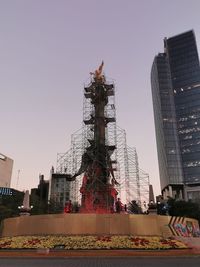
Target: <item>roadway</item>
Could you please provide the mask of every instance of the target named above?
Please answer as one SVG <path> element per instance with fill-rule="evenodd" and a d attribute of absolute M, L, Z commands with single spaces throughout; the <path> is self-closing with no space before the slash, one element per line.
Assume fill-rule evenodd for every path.
<path fill-rule="evenodd" d="M 200 267 L 200 256 L 194 256 L 186 257 L 122 257 L 104 257 L 106 258 L 98 257 L 88 257 L 82 258 L 84 257 L 68 258 L 18 258 L 0 258 L 0 267 L 190 267 Z"/>

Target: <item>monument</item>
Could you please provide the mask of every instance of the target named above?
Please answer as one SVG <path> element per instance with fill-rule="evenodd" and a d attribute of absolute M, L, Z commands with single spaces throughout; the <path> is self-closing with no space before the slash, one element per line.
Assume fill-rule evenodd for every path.
<path fill-rule="evenodd" d="M 23 204 L 23 205 L 18 207 L 18 208 L 20 211 L 20 216 L 29 216 L 30 214 L 30 212 L 32 208 L 32 206 L 30 206 L 30 201 L 29 190 L 26 190 L 24 195 Z"/>
<path fill-rule="evenodd" d="M 76 213 L 72 213 L 72 203 L 69 201 L 66 207 L 66 213 L 54 214 L 48 214 L 28 216 L 21 216 L 14 218 L 4 219 L 1 236 L 41 235 L 127 235 L 170 236 L 174 235 L 175 231 L 174 217 L 153 214 L 149 216 L 142 214 L 136 214 L 120 213 L 121 205 L 117 190 L 118 186 L 117 178 L 115 176 L 114 161 L 112 156 L 116 149 L 115 143 L 115 138 L 113 138 L 114 142 L 109 142 L 108 133 L 108 129 L 115 120 L 115 113 L 108 111 L 109 98 L 114 95 L 114 85 L 107 82 L 102 72 L 104 63 L 102 63 L 99 68 L 93 73 L 91 73 L 91 83 L 84 88 L 84 96 L 90 103 L 91 108 L 88 109 L 87 116 L 84 117 L 84 124 L 90 130 L 86 132 L 86 144 L 83 151 L 80 156 L 81 161 L 79 167 L 75 172 L 69 173 L 64 169 L 63 173 L 53 173 L 58 181 L 61 177 L 72 183 L 76 181 L 82 173 L 82 184 L 80 188 L 81 198 L 81 203 L 80 212 Z M 20 215 L 29 215 L 31 208 L 29 202 L 29 192 L 26 191 L 23 204 Z M 197 220 L 181 218 L 181 222 L 187 224 L 186 220 L 199 229 Z M 150 197 L 150 201 L 155 201 L 151 191 Z M 110 108 L 114 110 L 114 104 L 110 104 Z M 131 183 L 128 183 L 129 188 Z"/>
<path fill-rule="evenodd" d="M 115 178 L 111 159 L 111 155 L 116 148 L 115 146 L 106 145 L 106 128 L 109 123 L 115 121 L 115 117 L 105 117 L 105 108 L 108 103 L 108 97 L 114 94 L 113 88 L 113 84 L 106 83 L 105 77 L 102 73 L 104 63 L 102 63 L 96 71 L 91 73 L 92 77 L 92 83 L 87 87 L 85 87 L 85 97 L 90 99 L 93 108 L 89 119 L 84 121 L 85 125 L 90 125 L 93 129 L 93 137 L 87 141 L 91 144 L 87 147 L 85 152 L 82 156 L 82 162 L 79 171 L 73 176 L 67 174 L 66 178 L 69 182 L 75 180 L 80 174 L 84 173 L 80 190 L 82 196 L 81 199 L 81 206 L 80 213 L 114 213 L 114 206 L 117 199 L 117 190 L 114 188 L 117 183 Z"/>

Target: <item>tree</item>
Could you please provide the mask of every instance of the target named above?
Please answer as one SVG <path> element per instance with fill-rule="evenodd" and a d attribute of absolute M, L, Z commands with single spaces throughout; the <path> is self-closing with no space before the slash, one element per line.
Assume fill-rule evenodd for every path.
<path fill-rule="evenodd" d="M 0 206 L 0 221 L 6 218 L 12 217 L 14 214 L 13 210 L 5 206 L 1 205 Z"/>
<path fill-rule="evenodd" d="M 44 214 L 48 213 L 48 206 L 46 202 L 41 200 L 40 200 L 39 196 L 35 194 L 31 194 L 30 198 L 30 202 L 33 207 L 31 210 L 31 215 L 37 215 Z"/>
<path fill-rule="evenodd" d="M 168 201 L 169 209 L 169 214 L 170 216 L 174 216 L 187 217 L 197 219 L 200 223 L 200 205 L 197 203 L 191 202 L 193 201 L 176 200 L 172 198 L 171 197 Z"/>
<path fill-rule="evenodd" d="M 51 199 L 50 200 L 48 204 L 48 213 L 53 214 L 63 213 L 64 212 L 64 208 L 62 204 L 54 201 L 55 200 Z"/>
<path fill-rule="evenodd" d="M 137 200 L 131 200 L 133 201 L 129 202 L 128 207 L 128 211 L 135 214 L 141 214 L 142 213 L 142 209 L 141 208 L 136 201 Z"/>
<path fill-rule="evenodd" d="M 13 195 L 1 195 L 0 198 L 0 222 L 4 219 L 11 217 L 15 217 L 19 215 L 19 211 L 18 206 L 21 206 L 23 202 L 23 199 L 24 193 L 16 190 L 13 190 Z"/>

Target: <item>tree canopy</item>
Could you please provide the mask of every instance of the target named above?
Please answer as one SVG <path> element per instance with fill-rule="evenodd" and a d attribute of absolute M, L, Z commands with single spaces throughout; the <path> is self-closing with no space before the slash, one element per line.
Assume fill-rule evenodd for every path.
<path fill-rule="evenodd" d="M 136 200 L 131 200 L 133 201 L 129 202 L 128 207 L 128 211 L 135 214 L 141 214 L 142 212 L 142 210 L 140 206 L 137 202 Z"/>
<path fill-rule="evenodd" d="M 168 211 L 170 216 L 174 216 L 187 217 L 197 219 L 200 223 L 200 205 L 197 203 L 191 202 L 193 201 L 176 200 L 172 198 L 171 197 L 168 201 L 169 210 Z"/>

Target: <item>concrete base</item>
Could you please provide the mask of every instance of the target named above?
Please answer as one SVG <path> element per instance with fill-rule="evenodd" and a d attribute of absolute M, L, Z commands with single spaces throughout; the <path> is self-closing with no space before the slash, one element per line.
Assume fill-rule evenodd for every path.
<path fill-rule="evenodd" d="M 173 236 L 168 225 L 170 221 L 171 216 L 149 215 L 116 214 L 53 214 L 51 215 L 44 215 L 24 216 L 5 219 L 3 223 L 2 236 L 38 235 L 128 235 L 151 236 Z M 197 220 L 189 219 L 193 222 Z"/>

